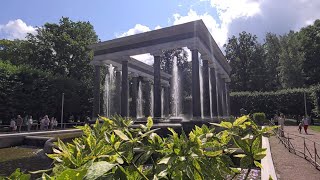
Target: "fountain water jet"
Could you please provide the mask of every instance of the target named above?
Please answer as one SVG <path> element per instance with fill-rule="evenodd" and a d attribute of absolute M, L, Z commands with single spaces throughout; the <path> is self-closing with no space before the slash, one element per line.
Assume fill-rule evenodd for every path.
<path fill-rule="evenodd" d="M 202 64 L 203 63 L 200 63 L 199 67 L 199 71 L 200 87 L 200 96 L 201 112 L 201 118 L 203 118 L 204 114 L 203 99 L 203 77 Z M 202 62 L 202 59 L 201 61 Z"/>
<path fill-rule="evenodd" d="M 161 117 L 164 117 L 164 88 L 161 88 Z"/>
<path fill-rule="evenodd" d="M 154 92 L 153 85 L 151 85 L 150 96 L 150 116 L 153 117 L 154 117 L 154 111 L 153 113 L 154 105 L 154 95 L 153 90 Z"/>
<path fill-rule="evenodd" d="M 137 118 L 142 118 L 143 116 L 143 111 L 142 106 L 143 108 L 142 103 L 142 83 L 140 80 L 138 83 L 138 90 L 137 105 Z"/>
<path fill-rule="evenodd" d="M 112 106 L 113 98 L 112 98 L 114 93 L 115 85 L 114 71 L 114 67 L 110 64 L 111 65 L 107 66 L 107 71 L 105 79 L 104 88 L 103 100 L 104 102 L 103 111 L 105 116 L 110 117 L 112 114 Z"/>
<path fill-rule="evenodd" d="M 177 61 L 177 57 L 175 57 L 173 58 L 172 73 L 172 94 L 171 92 L 172 98 L 172 116 L 174 117 L 178 117 L 180 114 L 179 110 L 180 102 L 180 90 L 179 75 Z"/>

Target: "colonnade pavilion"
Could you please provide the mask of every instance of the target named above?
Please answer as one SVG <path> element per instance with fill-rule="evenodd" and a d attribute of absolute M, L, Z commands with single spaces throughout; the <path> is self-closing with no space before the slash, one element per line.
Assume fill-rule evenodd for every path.
<path fill-rule="evenodd" d="M 230 73 L 231 69 L 223 54 L 205 25 L 202 20 L 199 20 L 191 22 L 173 26 L 156 30 L 97 43 L 90 46 L 94 53 L 94 58 L 91 63 L 94 67 L 95 71 L 94 88 L 93 117 L 97 117 L 101 112 L 100 107 L 100 75 L 101 67 L 107 64 L 111 64 L 121 71 L 121 86 L 119 99 L 121 103 L 119 112 L 122 117 L 129 117 L 129 92 L 128 77 L 129 73 L 133 73 L 133 88 L 132 103 L 136 107 L 137 87 L 137 77 L 141 76 L 145 78 L 153 79 L 153 114 L 154 118 L 159 118 L 169 116 L 169 94 L 168 89 L 170 86 L 170 81 L 171 75 L 161 71 L 160 66 L 161 55 L 163 50 L 167 50 L 185 47 L 191 50 L 192 70 L 192 119 L 198 119 L 202 117 L 228 117 L 230 114 L 230 102 L 229 93 Z M 148 65 L 133 58 L 132 56 L 149 53 L 153 56 L 154 62 L 153 66 Z M 200 86 L 199 63 L 202 59 L 202 86 Z M 164 99 L 164 108 L 161 108 L 161 95 L 165 96 Z M 164 88 L 164 93 L 161 93 L 161 88 Z M 201 87 L 203 97 L 201 101 Z M 133 117 L 138 113 L 133 112 Z M 201 112 L 201 102 L 202 104 L 203 109 Z"/>

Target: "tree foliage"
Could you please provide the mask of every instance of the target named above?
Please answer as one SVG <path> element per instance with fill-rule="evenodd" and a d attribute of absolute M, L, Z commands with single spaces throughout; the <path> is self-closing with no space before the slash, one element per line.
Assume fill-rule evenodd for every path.
<path fill-rule="evenodd" d="M 257 41 L 257 36 L 245 32 L 240 33 L 238 38 L 234 36 L 227 41 L 229 42 L 225 45 L 226 51 L 226 58 L 228 59 L 233 70 L 231 74 L 232 83 L 230 88 L 234 90 L 241 91 L 246 91 L 263 90 L 265 85 L 266 72 L 264 64 L 264 53 L 262 45 Z"/>
<path fill-rule="evenodd" d="M 9 123 L 10 119 L 14 117 L 18 114 L 23 115 L 33 115 L 34 118 L 38 118 L 47 114 L 56 117 L 60 114 L 61 102 L 61 97 L 62 93 L 65 93 L 65 110 L 64 108 L 65 117 L 72 114 L 77 115 L 89 115 L 89 112 L 92 108 L 90 99 L 91 93 L 90 88 L 87 83 L 58 75 L 54 75 L 50 73 L 41 71 L 41 70 L 29 67 L 25 65 L 17 66 L 11 64 L 7 62 L 0 62 L 0 116 L 4 123 Z"/>
<path fill-rule="evenodd" d="M 230 87 L 232 91 L 273 91 L 281 89 L 303 87 L 307 87 L 319 84 L 320 80 L 319 70 L 320 64 L 319 58 L 320 56 L 320 20 L 316 20 L 313 25 L 310 25 L 297 32 L 290 31 L 287 33 L 282 35 L 278 35 L 271 33 L 267 33 L 261 49 L 261 46 L 256 36 L 246 32 L 240 33 L 238 37 L 230 37 L 225 47 L 226 56 L 232 68 L 231 79 L 231 83 Z"/>
<path fill-rule="evenodd" d="M 57 115 L 61 106 L 61 95 L 65 92 L 66 103 L 72 101 L 73 105 L 66 105 L 66 111 L 75 115 L 89 115 L 89 107 L 91 107 L 93 82 L 92 83 L 93 74 L 93 70 L 90 64 L 93 55 L 88 48 L 88 45 L 95 43 L 98 39 L 92 25 L 88 22 L 75 22 L 63 17 L 58 23 L 48 23 L 38 28 L 36 35 L 30 34 L 23 40 L 0 40 L 0 78 L 2 83 L 0 85 L 1 93 L 0 109 L 1 107 L 0 117 L 4 122 L 9 121 L 11 116 L 29 114 L 38 117 L 46 114 Z"/>
<path fill-rule="evenodd" d="M 29 34 L 27 38 L 31 51 L 29 58 L 29 63 L 35 67 L 53 72 L 54 74 L 58 74 L 79 80 L 88 78 L 92 76 L 92 68 L 89 63 L 93 54 L 89 52 L 88 46 L 99 41 L 92 25 L 88 22 L 74 22 L 69 19 L 63 17 L 58 24 L 54 23 L 47 23 L 42 27 L 37 29 L 37 35 Z"/>
<path fill-rule="evenodd" d="M 305 61 L 304 59 L 303 64 L 302 66 L 304 71 L 305 77 L 305 81 L 306 85 L 311 85 L 316 84 L 320 82 L 320 73 L 319 75 L 320 69 L 320 20 L 316 20 L 313 25 L 310 25 L 302 29 L 299 33 L 299 34 L 301 41 L 301 47 L 304 53 Z"/>

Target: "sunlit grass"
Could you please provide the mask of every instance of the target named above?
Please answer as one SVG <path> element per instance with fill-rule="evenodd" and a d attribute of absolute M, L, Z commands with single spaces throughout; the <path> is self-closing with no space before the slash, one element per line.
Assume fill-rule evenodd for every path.
<path fill-rule="evenodd" d="M 320 132 L 320 126 L 310 126 L 311 129 L 315 131 Z"/>

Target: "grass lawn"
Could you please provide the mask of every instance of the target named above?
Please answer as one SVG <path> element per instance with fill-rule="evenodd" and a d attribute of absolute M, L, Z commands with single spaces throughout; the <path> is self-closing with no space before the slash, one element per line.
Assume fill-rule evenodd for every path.
<path fill-rule="evenodd" d="M 310 126 L 311 129 L 315 131 L 320 132 L 320 126 Z"/>

